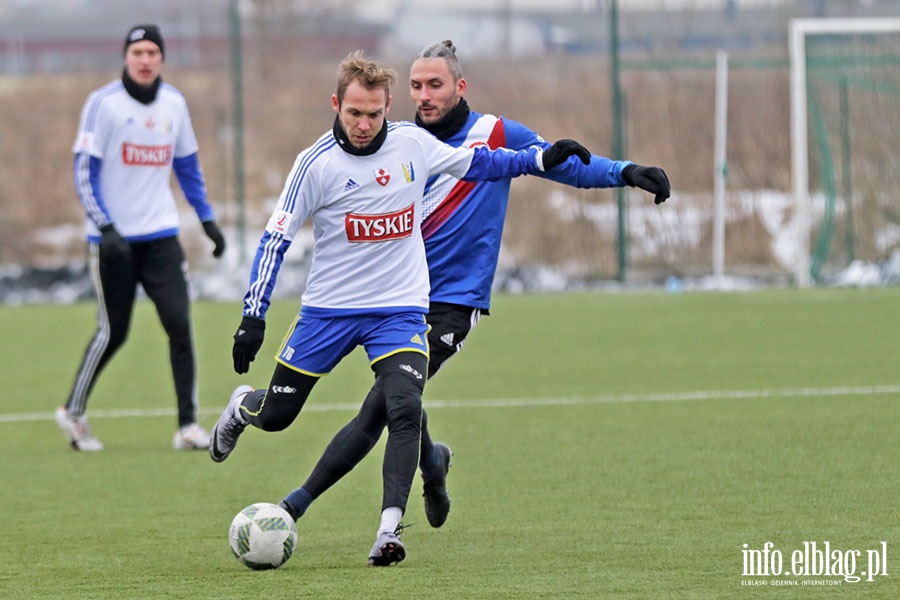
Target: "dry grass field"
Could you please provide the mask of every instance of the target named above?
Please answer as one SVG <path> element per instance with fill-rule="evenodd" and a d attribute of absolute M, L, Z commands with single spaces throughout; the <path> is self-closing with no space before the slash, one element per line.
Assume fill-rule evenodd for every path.
<path fill-rule="evenodd" d="M 81 106 L 89 92 L 117 75 L 113 72 L 0 79 L 0 241 L 0 264 L 53 262 L 53 257 L 84 255 L 80 236 L 81 210 L 71 184 L 71 147 Z M 650 255 L 630 255 L 631 266 L 657 276 L 708 272 L 711 258 L 714 123 L 714 72 L 707 69 L 625 70 L 622 75 L 626 106 L 626 156 L 639 163 L 663 165 L 672 180 L 674 199 L 659 209 L 662 218 L 648 234 L 658 238 Z M 245 58 L 245 149 L 247 216 L 253 231 L 262 226 L 297 153 L 330 127 L 333 117 L 330 101 L 338 58 L 304 58 L 299 52 L 283 51 L 276 58 L 262 59 L 258 52 Z M 612 132 L 609 65 L 603 57 L 553 56 L 542 58 L 478 61 L 464 64 L 470 104 L 476 109 L 520 120 L 550 140 L 566 137 L 577 138 L 598 154 L 612 155 Z M 564 189 L 568 210 L 546 199 L 563 188 L 535 178 L 524 178 L 513 185 L 513 207 L 508 216 L 503 261 L 511 267 L 538 262 L 591 278 L 605 278 L 615 274 L 616 191 Z M 786 69 L 732 69 L 729 88 L 729 189 L 790 191 L 789 94 Z M 169 65 L 163 76 L 185 93 L 191 107 L 211 199 L 226 225 L 234 221 L 232 134 L 230 123 L 231 85 L 227 69 L 191 73 Z M 728 223 L 726 254 L 730 265 L 748 270 L 777 270 L 771 252 L 771 237 L 753 213 Z M 400 74 L 390 118 L 412 120 L 414 111 L 405 86 L 408 64 L 395 64 Z M 652 208 L 652 200 L 631 190 L 625 195 L 629 206 Z M 33 231 L 57 227 L 62 235 L 33 239 Z M 604 214 L 602 228 L 590 213 Z M 683 238 L 688 228 L 692 231 L 689 244 Z M 59 249 L 60 238 L 72 241 Z"/>

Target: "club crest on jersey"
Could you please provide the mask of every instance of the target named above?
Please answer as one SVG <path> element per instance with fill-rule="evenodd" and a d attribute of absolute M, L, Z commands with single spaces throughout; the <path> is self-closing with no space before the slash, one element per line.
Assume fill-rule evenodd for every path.
<path fill-rule="evenodd" d="M 414 229 L 414 203 L 405 208 L 391 213 L 369 215 L 350 213 L 345 214 L 345 228 L 348 241 L 352 243 L 389 241 L 409 237 Z"/>
<path fill-rule="evenodd" d="M 382 186 L 386 186 L 390 180 L 391 176 L 388 170 L 384 168 L 374 169 L 375 180 Z"/>

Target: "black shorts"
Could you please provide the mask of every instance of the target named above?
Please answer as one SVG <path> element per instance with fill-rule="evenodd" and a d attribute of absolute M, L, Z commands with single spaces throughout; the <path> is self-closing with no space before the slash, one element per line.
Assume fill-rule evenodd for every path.
<path fill-rule="evenodd" d="M 432 377 L 441 367 L 445 361 L 461 350 L 467 336 L 478 322 L 482 313 L 481 309 L 461 305 L 439 302 L 431 302 L 427 321 L 431 328 L 428 334 L 429 350 L 429 357 L 428 378 Z"/>

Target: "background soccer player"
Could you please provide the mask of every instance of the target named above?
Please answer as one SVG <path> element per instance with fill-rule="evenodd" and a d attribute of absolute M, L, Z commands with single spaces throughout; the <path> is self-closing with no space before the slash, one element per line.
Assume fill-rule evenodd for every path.
<path fill-rule="evenodd" d="M 161 73 L 166 47 L 157 25 L 137 25 L 128 32 L 124 45 L 125 67 L 121 77 L 90 94 L 82 110 L 74 152 L 74 182 L 85 213 L 92 279 L 98 300 L 97 327 L 83 357 L 66 405 L 56 411 L 56 421 L 75 450 L 98 451 L 104 446 L 92 433 L 85 416 L 88 397 L 100 373 L 127 337 L 139 284 L 153 303 L 168 337 L 177 406 L 178 429 L 172 442 L 176 449 L 208 449 L 209 434 L 197 424 L 197 377 L 185 256 L 180 242 L 178 213 L 169 182 L 173 169 L 184 194 L 197 213 L 206 234 L 214 243 L 213 256 L 221 257 L 226 243 L 215 221 L 214 209 L 208 204 L 205 183 L 198 158 L 198 145 L 185 99 L 177 89 L 162 81 Z"/>

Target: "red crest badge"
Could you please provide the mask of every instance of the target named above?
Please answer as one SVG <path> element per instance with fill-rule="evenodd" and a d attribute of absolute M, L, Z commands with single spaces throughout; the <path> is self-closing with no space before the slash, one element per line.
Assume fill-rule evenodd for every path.
<path fill-rule="evenodd" d="M 375 180 L 382 186 L 386 186 L 390 180 L 390 174 L 387 169 L 384 168 L 374 169 Z"/>

